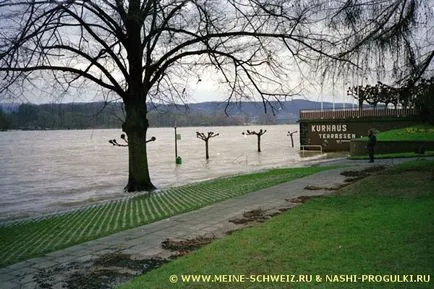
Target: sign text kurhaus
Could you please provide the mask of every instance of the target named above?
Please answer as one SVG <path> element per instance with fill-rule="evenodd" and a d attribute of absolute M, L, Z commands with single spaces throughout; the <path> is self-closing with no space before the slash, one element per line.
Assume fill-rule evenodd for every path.
<path fill-rule="evenodd" d="M 316 133 L 318 133 L 318 135 L 320 139 L 349 139 L 354 138 L 357 136 L 353 133 L 348 132 L 348 128 L 347 124 L 328 124 L 326 125 L 311 125 L 311 132 Z"/>

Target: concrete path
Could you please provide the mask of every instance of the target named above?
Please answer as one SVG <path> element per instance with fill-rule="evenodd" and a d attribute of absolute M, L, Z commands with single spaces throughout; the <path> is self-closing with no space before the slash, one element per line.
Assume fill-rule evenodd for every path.
<path fill-rule="evenodd" d="M 320 187 L 332 187 L 343 183 L 345 178 L 339 173 L 344 170 L 355 169 L 359 170 L 372 165 L 365 161 L 354 161 L 343 159 L 339 159 L 318 163 L 318 165 L 347 165 L 351 167 L 330 170 L 272 187 L 220 202 L 204 208 L 115 234 L 58 251 L 47 254 L 45 256 L 28 260 L 0 269 L 0 288 L 4 289 L 51 288 L 74 288 L 70 280 L 72 275 L 85 272 L 93 269 L 94 261 L 109 254 L 126 254 L 137 260 L 159 257 L 166 258 L 175 253 L 166 250 L 161 247 L 161 242 L 167 239 L 185 239 L 200 236 L 213 236 L 220 237 L 229 231 L 243 227 L 229 222 L 230 219 L 239 218 L 247 211 L 259 209 L 272 213 L 298 205 L 287 200 L 301 196 L 326 194 L 332 192 L 325 190 L 308 190 L 304 189 L 308 184 Z M 375 165 L 393 165 L 409 159 L 389 159 L 376 161 Z M 130 271 L 131 279 L 135 273 Z"/>

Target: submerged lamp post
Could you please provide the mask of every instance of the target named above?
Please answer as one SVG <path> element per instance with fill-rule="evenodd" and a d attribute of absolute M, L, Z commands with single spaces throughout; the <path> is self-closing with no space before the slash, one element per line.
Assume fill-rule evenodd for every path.
<path fill-rule="evenodd" d="M 215 137 L 219 136 L 219 133 L 212 132 L 208 132 L 206 136 L 203 132 L 196 132 L 196 137 L 205 141 L 206 147 L 206 158 L 208 161 L 209 157 L 209 139 Z"/>
<path fill-rule="evenodd" d="M 258 132 L 254 131 L 246 130 L 246 132 L 242 132 L 243 135 L 256 135 L 257 137 L 257 142 L 258 152 L 261 152 L 261 136 L 267 132 L 267 130 L 260 129 L 260 131 Z"/>

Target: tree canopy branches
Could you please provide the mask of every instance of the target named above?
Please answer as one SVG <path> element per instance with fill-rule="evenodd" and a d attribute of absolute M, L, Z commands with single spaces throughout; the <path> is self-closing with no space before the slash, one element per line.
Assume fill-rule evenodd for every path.
<path fill-rule="evenodd" d="M 252 0 L 248 1 L 228 0 L 202 0 L 130 1 L 112 0 L 38 1 L 23 0 L 19 1 L 0 1 L 0 12 L 3 19 L 0 31 L 0 71 L 3 83 L 10 83 L 35 71 L 51 71 L 58 81 L 71 84 L 82 79 L 86 79 L 126 100 L 129 96 L 128 91 L 134 78 L 133 74 L 138 74 L 146 96 L 152 99 L 173 101 L 173 93 L 177 92 L 175 97 L 184 98 L 188 88 L 184 80 L 198 75 L 199 67 L 213 67 L 229 90 L 229 99 L 251 98 L 257 95 L 266 99 L 289 95 L 294 92 L 285 83 L 290 73 L 287 68 L 296 61 L 302 63 L 345 63 L 360 67 L 372 65 L 372 53 L 388 53 L 408 69 L 414 75 L 423 74 L 430 66 L 432 58 L 424 56 L 434 51 L 431 44 L 423 53 L 414 42 L 414 31 L 425 14 L 429 13 L 429 1 L 404 0 L 386 1 L 375 0 L 315 1 Z M 360 62 L 354 60 L 361 57 L 365 59 Z M 385 63 L 375 63 L 381 67 Z"/>

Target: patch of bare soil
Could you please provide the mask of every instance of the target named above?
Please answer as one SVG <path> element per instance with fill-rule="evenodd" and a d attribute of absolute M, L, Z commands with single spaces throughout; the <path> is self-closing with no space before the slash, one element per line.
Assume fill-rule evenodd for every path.
<path fill-rule="evenodd" d="M 243 226 L 244 227 L 257 223 L 261 223 L 271 218 L 281 214 L 286 211 L 290 209 L 290 207 L 281 207 L 268 210 L 264 210 L 260 208 L 258 209 L 251 210 L 243 213 L 242 217 L 234 218 L 230 219 L 229 222 L 234 224 Z"/>
<path fill-rule="evenodd" d="M 347 184 L 340 186 L 342 187 L 358 181 L 367 177 L 373 174 L 374 173 L 385 169 L 385 166 L 371 166 L 373 167 L 369 167 L 362 170 L 344 171 L 340 174 L 347 177 L 344 181 Z"/>
<path fill-rule="evenodd" d="M 261 209 L 257 209 L 249 211 L 243 213 L 242 217 L 230 219 L 229 222 L 236 224 L 245 224 L 255 222 L 263 222 L 268 219 L 272 217 L 268 215 L 267 216 L 266 211 L 265 211 Z"/>
<path fill-rule="evenodd" d="M 213 237 L 198 236 L 198 237 L 190 239 L 180 240 L 167 239 L 161 242 L 161 244 L 162 248 L 167 250 L 174 251 L 183 252 L 187 252 L 199 249 L 201 247 L 210 243 L 216 239 L 213 235 Z"/>
<path fill-rule="evenodd" d="M 62 265 L 50 267 L 49 269 L 39 269 L 35 275 L 33 277 L 33 281 L 35 282 L 38 289 L 50 289 L 52 288 L 56 278 L 53 276 L 59 276 L 57 275 L 62 274 L 65 272 L 74 272 L 80 269 L 80 264 L 75 262 L 67 265 Z"/>
<path fill-rule="evenodd" d="M 174 259 L 185 255 L 192 251 L 196 250 L 210 243 L 216 239 L 215 235 L 211 237 L 202 236 L 198 236 L 198 237 L 190 239 L 176 240 L 168 238 L 160 243 L 162 248 L 173 252 L 168 259 Z"/>
<path fill-rule="evenodd" d="M 100 268 L 123 268 L 127 269 L 131 272 L 135 272 L 139 274 L 149 271 L 158 267 L 167 262 L 163 259 L 159 258 L 154 258 L 139 260 L 141 259 L 133 259 L 131 255 L 125 254 L 115 253 L 110 254 L 106 254 L 101 256 L 93 262 L 93 265 Z"/>
<path fill-rule="evenodd" d="M 304 189 L 309 190 L 322 190 L 326 188 L 324 187 L 323 187 L 312 185 L 308 185 L 304 187 Z"/>
<path fill-rule="evenodd" d="M 240 217 L 234 218 L 228 220 L 231 224 L 236 225 L 235 229 L 232 229 L 225 231 L 225 235 L 230 235 L 234 233 L 242 230 L 245 228 L 255 225 L 255 224 L 264 222 L 267 220 L 279 215 L 293 207 L 294 206 L 279 206 L 281 207 L 276 207 L 272 209 L 266 210 L 261 209 L 261 208 L 245 212 Z"/>
<path fill-rule="evenodd" d="M 343 181 L 347 183 L 352 183 L 360 180 L 366 177 L 367 175 L 363 176 L 349 177 L 348 177 Z"/>
<path fill-rule="evenodd" d="M 315 197 L 319 197 L 317 196 L 301 196 L 293 198 L 289 199 L 287 199 L 285 200 L 291 203 L 304 203 L 310 199 Z"/>
<path fill-rule="evenodd" d="M 347 186 L 354 182 L 358 181 L 367 177 L 374 173 L 385 169 L 385 166 L 372 166 L 362 170 L 358 170 L 346 171 L 341 172 L 341 175 L 348 177 L 345 179 L 343 184 L 336 185 L 331 187 L 311 185 L 308 185 L 303 188 L 306 190 L 315 190 L 336 191 Z M 308 199 L 303 199 L 307 197 L 302 197 L 295 198 L 288 201 L 295 203 L 303 203 Z"/>
<path fill-rule="evenodd" d="M 239 228 L 227 231 L 226 234 L 226 235 L 230 235 L 237 232 L 241 231 L 246 227 L 241 227 Z"/>
<path fill-rule="evenodd" d="M 343 183 L 345 184 L 340 184 L 336 186 L 330 187 L 324 187 L 312 185 L 307 185 L 309 186 L 304 187 L 304 189 L 309 190 L 319 190 L 334 191 L 338 190 L 348 185 L 348 183 Z"/>
<path fill-rule="evenodd" d="M 356 170 L 350 171 L 345 171 L 341 172 L 341 175 L 348 177 L 355 178 L 363 178 L 368 176 L 371 174 L 385 169 L 385 166 L 374 166 L 363 169 L 355 171 Z"/>
<path fill-rule="evenodd" d="M 141 274 L 159 267 L 163 264 L 169 261 L 159 258 L 155 258 L 140 260 L 135 260 L 129 254 L 110 253 L 101 256 L 95 260 L 81 263 L 76 262 L 66 265 L 60 265 L 41 270 L 34 276 L 34 280 L 37 284 L 36 288 L 46 289 L 59 288 L 58 284 L 61 283 L 63 288 L 68 289 L 103 289 L 112 288 Z"/>

